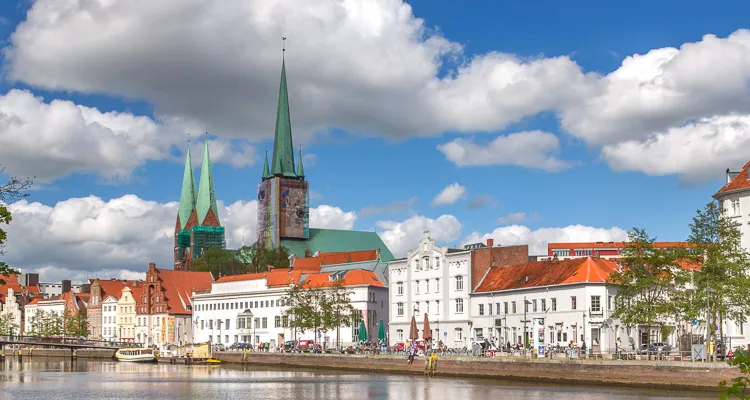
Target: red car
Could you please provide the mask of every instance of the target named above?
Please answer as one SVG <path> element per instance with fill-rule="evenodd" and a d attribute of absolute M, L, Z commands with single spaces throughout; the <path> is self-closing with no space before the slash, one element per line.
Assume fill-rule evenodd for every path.
<path fill-rule="evenodd" d="M 405 346 L 403 342 L 396 342 L 393 347 L 393 351 L 404 351 L 405 347 Z"/>

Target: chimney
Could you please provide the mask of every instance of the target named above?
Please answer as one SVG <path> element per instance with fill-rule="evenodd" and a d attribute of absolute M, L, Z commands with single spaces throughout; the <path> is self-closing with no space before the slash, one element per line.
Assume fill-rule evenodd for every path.
<path fill-rule="evenodd" d="M 728 168 L 726 171 L 726 183 L 728 184 L 730 183 L 736 178 L 740 171 L 733 171 Z"/>
<path fill-rule="evenodd" d="M 83 293 L 90 293 L 91 284 L 83 284 L 82 283 L 80 292 Z"/>
<path fill-rule="evenodd" d="M 267 267 L 268 271 L 268 272 L 272 272 L 274 270 L 274 266 L 270 266 L 270 265 Z"/>
<path fill-rule="evenodd" d="M 493 247 L 494 241 L 492 238 L 490 238 L 486 240 L 487 247 Z"/>
<path fill-rule="evenodd" d="M 25 286 L 37 286 L 39 283 L 39 274 L 37 273 L 27 273 L 25 276 Z"/>
<path fill-rule="evenodd" d="M 311 254 L 309 250 L 310 249 L 305 249 L 304 256 L 305 258 L 306 256 L 306 258 L 311 256 Z"/>
<path fill-rule="evenodd" d="M 596 252 L 595 250 L 594 257 L 599 258 L 600 258 L 600 251 L 597 250 Z"/>
<path fill-rule="evenodd" d="M 65 293 L 71 290 L 71 281 L 69 280 L 62 280 L 62 293 Z"/>

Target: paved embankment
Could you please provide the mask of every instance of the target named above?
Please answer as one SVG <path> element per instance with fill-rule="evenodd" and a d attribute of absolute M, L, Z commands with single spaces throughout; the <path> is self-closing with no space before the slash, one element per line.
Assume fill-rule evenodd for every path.
<path fill-rule="evenodd" d="M 496 359 L 461 357 L 440 357 L 436 375 L 495 378 L 580 384 L 593 384 L 698 390 L 717 390 L 720 381 L 727 380 L 740 375 L 738 370 L 730 367 L 725 363 L 710 363 L 706 364 L 685 362 L 665 361 L 563 360 L 507 358 Z M 214 356 L 223 362 L 308 368 L 319 368 L 409 374 L 424 374 L 424 358 L 418 358 L 412 366 L 408 365 L 404 356 L 384 356 L 274 353 L 249 353 L 245 356 L 240 352 L 217 352 Z"/>
<path fill-rule="evenodd" d="M 21 348 L 23 358 L 24 357 L 53 357 L 57 358 L 62 357 L 71 358 L 73 354 L 72 350 L 61 348 Z M 116 350 L 99 349 L 77 349 L 75 352 L 75 358 L 98 359 L 113 359 Z M 6 347 L 5 352 L 5 356 L 17 356 L 17 351 Z"/>

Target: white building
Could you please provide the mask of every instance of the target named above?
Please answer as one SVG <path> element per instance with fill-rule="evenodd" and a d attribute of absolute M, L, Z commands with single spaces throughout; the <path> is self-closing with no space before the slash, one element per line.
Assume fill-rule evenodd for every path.
<path fill-rule="evenodd" d="M 102 338 L 105 340 L 115 341 L 119 339 L 120 335 L 118 331 L 117 314 L 118 316 L 118 299 L 114 296 L 110 294 L 102 303 Z"/>
<path fill-rule="evenodd" d="M 21 334 L 21 329 L 24 325 L 22 319 L 22 312 L 21 307 L 16 296 L 16 292 L 11 288 L 7 288 L 7 293 L 4 298 L 3 304 L 1 306 L 0 315 L 10 315 L 10 322 L 13 334 L 16 335 Z"/>
<path fill-rule="evenodd" d="M 66 306 L 66 302 L 64 299 L 54 300 L 43 300 L 36 298 L 25 306 L 24 332 L 25 331 L 27 335 L 33 334 L 35 330 L 34 323 L 35 322 L 37 313 L 42 312 L 49 316 L 52 313 L 56 313 L 60 317 L 62 317 L 65 311 Z"/>
<path fill-rule="evenodd" d="M 266 273 L 251 274 L 223 277 L 216 281 L 209 292 L 193 294 L 194 308 L 193 319 L 196 342 L 220 343 L 227 345 L 240 342 L 249 343 L 255 346 L 261 343 L 269 343 L 271 347 L 282 345 L 287 340 L 313 339 L 327 347 L 335 346 L 336 331 L 314 338 L 314 332 L 294 332 L 285 315 L 283 299 L 291 285 L 300 284 L 323 286 L 335 279 L 340 279 L 344 286 L 349 289 L 349 298 L 352 305 L 361 312 L 366 324 L 369 338 L 374 341 L 377 337 L 377 324 L 380 318 L 387 322 L 387 289 L 372 271 L 355 270 L 304 274 L 299 271 L 277 270 Z M 339 339 L 342 345 L 346 346 L 356 342 L 358 323 L 356 328 L 342 325 L 339 332 Z"/>
<path fill-rule="evenodd" d="M 528 246 L 493 247 L 493 241 L 489 239 L 487 245 L 481 244 L 468 245 L 463 249 L 450 249 L 446 246 L 438 247 L 429 232 L 425 232 L 417 247 L 407 253 L 407 258 L 395 260 L 389 263 L 388 270 L 390 286 L 389 301 L 390 306 L 389 345 L 409 341 L 410 323 L 413 316 L 416 320 L 420 338 L 424 336 L 424 315 L 427 314 L 434 343 L 441 342 L 449 348 L 459 348 L 468 347 L 472 338 L 470 311 L 471 307 L 470 293 L 489 267 L 528 262 Z"/>
<path fill-rule="evenodd" d="M 616 338 L 620 337 L 623 347 L 637 348 L 648 340 L 646 329 L 629 329 L 610 317 L 614 313 L 616 288 L 606 286 L 606 278 L 618 268 L 617 264 L 608 260 L 587 257 L 569 260 L 531 262 L 519 265 L 490 269 L 472 295 L 471 314 L 475 339 L 480 340 L 487 339 L 499 346 L 506 344 L 528 344 L 535 347 L 551 345 L 567 346 L 571 341 L 579 345 L 585 340 L 587 347 L 596 352 L 614 352 Z M 652 331 L 652 342 L 662 341 L 657 336 L 658 328 Z"/>
<path fill-rule="evenodd" d="M 117 327 L 119 336 L 118 339 L 122 341 L 135 341 L 136 308 L 135 295 L 129 286 L 122 289 L 120 298 L 117 304 Z"/>
<path fill-rule="evenodd" d="M 746 251 L 750 251 L 750 180 L 748 174 L 748 168 L 750 168 L 750 161 L 741 170 L 735 171 L 728 169 L 726 171 L 726 183 L 713 197 L 718 201 L 719 205 L 727 214 L 731 218 L 737 222 L 742 236 L 742 246 Z"/>

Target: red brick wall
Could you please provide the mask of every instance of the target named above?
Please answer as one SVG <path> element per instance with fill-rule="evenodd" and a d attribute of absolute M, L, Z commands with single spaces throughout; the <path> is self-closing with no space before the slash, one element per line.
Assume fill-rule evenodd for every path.
<path fill-rule="evenodd" d="M 490 267 L 497 266 L 504 266 L 527 263 L 529 259 L 528 245 L 519 245 L 517 246 L 489 247 L 472 250 L 471 271 L 472 276 L 471 289 L 472 291 L 480 282 Z"/>

